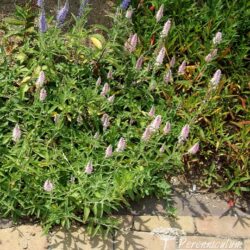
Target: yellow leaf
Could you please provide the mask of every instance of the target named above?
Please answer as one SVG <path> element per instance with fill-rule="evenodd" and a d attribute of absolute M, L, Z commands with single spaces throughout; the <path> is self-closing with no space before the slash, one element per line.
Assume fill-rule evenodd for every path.
<path fill-rule="evenodd" d="M 29 76 L 25 77 L 21 82 L 22 84 L 27 82 L 32 78 Z"/>
<path fill-rule="evenodd" d="M 102 49 L 102 45 L 101 41 L 94 37 L 90 37 L 90 39 L 95 46 L 96 47 L 99 49 Z"/>

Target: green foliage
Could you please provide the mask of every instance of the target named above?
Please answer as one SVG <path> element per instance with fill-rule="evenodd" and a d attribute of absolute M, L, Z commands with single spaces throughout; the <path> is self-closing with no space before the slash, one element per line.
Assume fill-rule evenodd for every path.
<path fill-rule="evenodd" d="M 0 32 L 3 38 L 0 42 L 0 176 L 1 197 L 0 202 L 0 215 L 17 218 L 31 216 L 41 221 L 47 229 L 56 224 L 69 228 L 73 220 L 87 225 L 91 234 L 107 232 L 116 227 L 116 221 L 110 215 L 122 206 L 129 206 L 129 202 L 150 195 L 154 195 L 169 200 L 170 186 L 166 181 L 173 176 L 196 170 L 202 184 L 211 188 L 218 187 L 225 191 L 232 190 L 239 194 L 248 190 L 249 176 L 248 156 L 246 149 L 249 145 L 249 128 L 243 123 L 247 113 L 246 98 L 247 94 L 245 60 L 246 50 L 246 37 L 241 37 L 244 9 L 237 9 L 237 3 L 227 4 L 224 12 L 212 14 L 208 3 L 201 2 L 194 4 L 187 1 L 164 1 L 167 10 L 166 15 L 158 24 L 155 20 L 155 14 L 148 10 L 151 1 L 147 1 L 133 14 L 133 23 L 124 17 L 124 13 L 120 9 L 113 17 L 113 27 L 109 30 L 101 26 L 85 28 L 86 17 L 80 18 L 72 17 L 73 28 L 65 32 L 64 27 L 57 28 L 52 18 L 47 18 L 48 26 L 47 32 L 41 34 L 37 29 L 37 13 L 30 9 L 17 8 L 16 17 L 8 17 L 0 23 Z M 162 131 L 164 124 L 146 142 L 141 139 L 146 127 L 154 120 L 147 114 L 153 105 L 156 110 L 156 115 L 161 115 L 163 124 L 169 121 L 172 125 L 171 131 L 165 136 Z M 175 54 L 177 62 L 173 70 L 173 81 L 167 84 L 163 80 L 169 68 L 169 64 L 156 66 L 155 61 L 159 50 L 164 44 L 167 50 L 166 62 Z M 203 58 L 212 49 L 212 38 L 219 29 L 223 32 L 223 41 L 219 46 L 218 56 L 210 63 L 206 63 Z M 124 45 L 131 33 L 137 33 L 140 41 L 133 53 L 126 52 Z M 209 82 L 217 68 L 222 68 L 223 77 L 217 89 L 212 91 Z M 158 37 L 167 16 L 173 20 L 173 25 L 167 38 Z M 41 102 L 40 89 L 36 84 L 41 71 L 45 72 L 46 80 L 43 87 L 47 93 L 45 100 Z M 190 124 L 190 136 L 186 143 L 178 143 L 178 137 L 184 124 Z M 186 151 L 199 140 L 202 148 L 199 155 L 192 156 Z M 185 58 L 189 64 L 183 77 L 177 75 L 178 66 Z M 126 139 L 126 149 L 121 152 L 114 151 L 121 136 Z M 13 138 L 13 130 L 17 123 L 20 127 L 21 137 L 15 142 Z M 109 114 L 111 124 L 105 130 L 101 121 L 104 114 Z M 135 70 L 136 61 L 141 54 L 145 59 L 141 70 Z M 110 91 L 106 96 L 99 95 L 105 83 L 109 83 Z M 111 144 L 114 150 L 112 157 L 105 157 L 105 150 Z M 238 16 L 239 20 L 222 21 L 222 15 Z M 47 179 L 53 184 L 53 190 L 49 191 L 43 187 Z M 93 165 L 93 172 L 89 174 L 85 172 L 85 167 L 91 161 Z M 115 96 L 114 102 L 109 102 L 107 96 Z M 100 76 L 102 80 L 101 86 L 95 84 Z M 155 42 L 150 44 L 151 35 L 155 35 Z M 113 71 L 112 78 L 107 77 L 109 71 Z"/>

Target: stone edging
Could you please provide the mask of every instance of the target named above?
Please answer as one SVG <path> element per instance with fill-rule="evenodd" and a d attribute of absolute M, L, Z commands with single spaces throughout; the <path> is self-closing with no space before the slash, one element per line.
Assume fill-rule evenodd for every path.
<path fill-rule="evenodd" d="M 86 250 L 90 249 L 125 250 L 133 250 L 146 249 L 150 250 L 199 249 L 239 249 L 250 250 L 250 217 L 240 217 L 226 216 L 222 217 L 214 216 L 201 217 L 179 216 L 174 219 L 170 219 L 159 216 L 117 216 L 120 221 L 119 229 L 114 236 L 106 239 L 102 239 L 98 237 L 90 238 L 86 233 L 84 228 L 74 227 L 69 232 L 61 231 L 57 231 L 51 232 L 49 236 L 42 235 L 42 227 L 35 225 L 25 225 L 9 228 L 0 229 L 0 250 L 21 250 L 25 249 L 30 250 L 40 250 L 44 249 L 59 250 L 77 249 Z"/>

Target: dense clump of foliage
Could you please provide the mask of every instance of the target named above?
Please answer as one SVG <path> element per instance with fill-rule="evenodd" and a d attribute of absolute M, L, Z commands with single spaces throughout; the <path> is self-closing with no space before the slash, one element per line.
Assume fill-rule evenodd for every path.
<path fill-rule="evenodd" d="M 197 23 L 196 17 L 202 11 L 208 14 L 212 9 L 202 3 L 191 6 L 189 12 L 194 18 L 193 23 L 182 19 L 181 13 L 176 13 L 173 9 L 184 11 L 177 1 L 162 1 L 166 6 L 155 6 L 156 14 L 149 3 L 134 3 L 135 10 L 133 14 L 127 4 L 121 5 L 113 16 L 113 26 L 109 30 L 101 26 L 85 28 L 86 16 L 72 17 L 73 28 L 65 30 L 65 21 L 69 8 L 67 0 L 55 19 L 46 17 L 42 3 L 37 14 L 31 9 L 17 7 L 16 18 L 6 17 L 0 24 L 1 41 L 0 46 L 0 150 L 1 154 L 0 161 L 0 215 L 17 218 L 29 216 L 39 219 L 49 228 L 57 223 L 68 228 L 72 221 L 87 223 L 90 233 L 100 233 L 104 228 L 109 230 L 115 226 L 115 221 L 110 214 L 124 205 L 129 206 L 129 201 L 153 194 L 168 201 L 170 190 L 169 180 L 174 176 L 192 171 L 200 165 L 198 171 L 203 185 L 241 192 L 248 190 L 249 176 L 248 156 L 246 151 L 249 128 L 243 121 L 247 111 L 246 103 L 247 87 L 244 82 L 246 75 L 244 64 L 246 49 L 243 37 L 239 48 L 236 30 L 230 41 L 227 31 L 218 19 L 209 22 L 209 16 L 203 21 L 208 27 L 205 33 Z M 233 68 L 236 62 L 228 63 L 235 58 L 235 51 L 239 54 L 237 58 L 240 69 Z M 228 22 L 224 24 L 232 33 L 235 22 Z M 239 12 L 232 3 L 228 8 L 233 13 Z M 195 184 L 195 179 L 189 178 L 190 184 Z"/>

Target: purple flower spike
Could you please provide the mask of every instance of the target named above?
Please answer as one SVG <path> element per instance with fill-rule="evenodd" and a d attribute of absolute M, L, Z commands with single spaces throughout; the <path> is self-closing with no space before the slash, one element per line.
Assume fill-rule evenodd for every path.
<path fill-rule="evenodd" d="M 131 1 L 132 0 L 123 0 L 121 4 L 121 8 L 124 10 L 126 10 L 128 7 Z"/>
<path fill-rule="evenodd" d="M 13 130 L 12 134 L 12 138 L 14 142 L 16 142 L 20 140 L 21 136 L 21 132 L 20 128 L 18 124 L 16 124 Z"/>
<path fill-rule="evenodd" d="M 185 59 L 179 67 L 178 72 L 179 75 L 184 75 L 185 73 L 186 66 L 186 62 Z"/>
<path fill-rule="evenodd" d="M 179 143 L 181 143 L 186 140 L 187 140 L 189 133 L 190 127 L 187 123 L 182 129 L 178 139 L 179 139 Z"/>
<path fill-rule="evenodd" d="M 124 151 L 126 146 L 126 142 L 124 138 L 122 137 L 121 137 L 118 143 L 117 147 L 116 152 L 120 152 Z"/>
<path fill-rule="evenodd" d="M 46 192 L 51 192 L 54 188 L 53 184 L 50 180 L 46 180 L 43 187 Z"/>
<path fill-rule="evenodd" d="M 159 22 L 163 16 L 164 9 L 164 5 L 162 4 L 157 12 L 156 17 L 156 21 Z"/>
<path fill-rule="evenodd" d="M 40 90 L 40 94 L 39 98 L 42 103 L 46 98 L 47 96 L 47 92 L 44 88 Z"/>
<path fill-rule="evenodd" d="M 199 150 L 199 143 L 197 143 L 193 145 L 188 151 L 189 154 L 196 154 Z"/>
<path fill-rule="evenodd" d="M 163 134 L 165 135 L 169 133 L 171 129 L 171 125 L 170 122 L 168 122 L 164 125 L 166 126 L 163 128 Z"/>
<path fill-rule="evenodd" d="M 39 21 L 39 31 L 43 33 L 45 33 L 47 30 L 47 26 L 45 12 L 43 9 L 40 14 Z"/>
<path fill-rule="evenodd" d="M 144 132 L 141 139 L 144 141 L 148 141 L 150 138 L 152 134 L 152 129 L 151 131 L 150 127 L 147 127 Z"/>
<path fill-rule="evenodd" d="M 112 145 L 109 145 L 106 149 L 105 154 L 105 158 L 108 158 L 112 156 L 113 152 Z"/>
<path fill-rule="evenodd" d="M 43 0 L 37 0 L 37 6 L 41 8 L 43 7 Z"/>
<path fill-rule="evenodd" d="M 84 11 L 85 8 L 89 1 L 90 0 L 82 0 L 80 5 L 78 13 L 78 17 L 81 17 L 83 15 Z"/>
<path fill-rule="evenodd" d="M 159 128 L 161 124 L 161 119 L 162 121 L 161 115 L 160 115 L 156 116 L 156 117 L 152 122 L 150 125 L 150 129 L 154 132 L 159 129 Z"/>
<path fill-rule="evenodd" d="M 62 24 L 65 20 L 69 10 L 69 4 L 68 0 L 66 0 L 65 4 L 59 11 L 56 18 L 58 23 L 58 24 Z"/>
<path fill-rule="evenodd" d="M 165 47 L 162 47 L 156 59 L 156 65 L 159 66 L 162 64 L 165 56 L 166 51 Z"/>
<path fill-rule="evenodd" d="M 87 174 L 91 174 L 93 171 L 93 166 L 92 161 L 89 161 L 86 166 L 85 169 L 85 173 Z"/>

